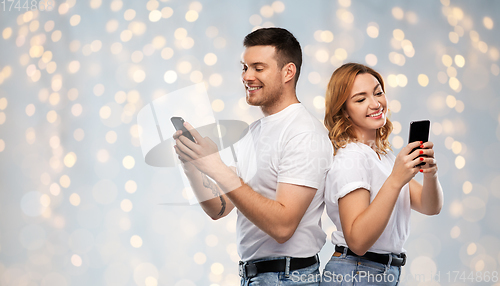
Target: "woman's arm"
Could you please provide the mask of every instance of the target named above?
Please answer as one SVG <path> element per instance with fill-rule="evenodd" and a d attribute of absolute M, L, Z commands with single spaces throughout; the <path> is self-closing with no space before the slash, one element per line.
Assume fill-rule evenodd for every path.
<path fill-rule="evenodd" d="M 421 142 L 413 142 L 404 147 L 396 158 L 392 173 L 386 180 L 373 201 L 370 204 L 370 194 L 368 190 L 361 188 L 351 192 L 339 200 L 339 213 L 343 232 L 346 242 L 351 250 L 358 255 L 364 255 L 368 250 L 378 239 L 386 227 L 391 215 L 402 187 L 412 179 L 419 169 L 414 167 L 421 162 L 417 157 L 419 154 L 419 149 L 406 156 L 412 149 L 419 146 Z"/>

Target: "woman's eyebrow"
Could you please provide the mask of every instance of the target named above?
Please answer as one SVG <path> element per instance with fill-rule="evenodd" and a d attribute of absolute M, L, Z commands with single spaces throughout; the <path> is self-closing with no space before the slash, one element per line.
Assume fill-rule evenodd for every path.
<path fill-rule="evenodd" d="M 353 97 L 350 98 L 353 98 L 357 96 L 366 95 L 367 93 L 363 91 L 364 92 L 359 92 L 351 96 Z M 373 91 L 377 90 L 378 87 L 381 86 L 379 82 L 374 88 L 373 90 L 375 90 Z"/>
<path fill-rule="evenodd" d="M 357 96 L 366 95 L 367 93 L 363 91 L 364 92 L 359 92 L 353 95 L 351 98 L 353 98 Z"/>

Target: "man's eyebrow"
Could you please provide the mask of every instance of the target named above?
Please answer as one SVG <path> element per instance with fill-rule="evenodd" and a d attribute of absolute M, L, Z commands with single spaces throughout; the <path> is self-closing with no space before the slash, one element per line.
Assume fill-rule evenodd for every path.
<path fill-rule="evenodd" d="M 260 65 L 268 66 L 266 65 L 268 64 L 261 62 L 256 62 L 248 64 L 242 61 L 239 62 L 243 65 L 253 66 Z"/>

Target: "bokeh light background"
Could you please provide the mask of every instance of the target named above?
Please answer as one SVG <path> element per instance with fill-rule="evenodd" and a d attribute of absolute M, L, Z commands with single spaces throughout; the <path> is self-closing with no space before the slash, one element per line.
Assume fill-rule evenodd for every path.
<path fill-rule="evenodd" d="M 324 114 L 324 92 L 331 73 L 344 62 L 355 61 L 371 65 L 385 77 L 394 129 L 391 139 L 396 154 L 406 142 L 410 120 L 430 119 L 440 178 L 445 194 L 444 208 L 439 216 L 429 217 L 412 213 L 412 234 L 406 245 L 409 260 L 403 271 L 404 285 L 469 285 L 478 282 L 477 273 L 484 278 L 500 270 L 500 118 L 499 49 L 500 1 L 494 1 L 257 1 L 133 1 L 69 0 L 56 2 L 52 11 L 9 10 L 10 1 L 0 16 L 0 285 L 54 286 L 77 285 L 177 285 L 238 285 L 235 212 L 220 221 L 211 221 L 197 205 L 186 205 L 186 196 L 178 168 L 154 168 L 145 164 L 138 140 L 137 113 L 144 105 L 169 92 L 200 82 L 205 82 L 216 119 L 240 119 L 249 123 L 261 117 L 260 109 L 246 105 L 240 78 L 240 59 L 243 37 L 253 29 L 271 26 L 285 27 L 295 34 L 303 48 L 304 62 L 298 89 L 298 98 L 321 121 Z M 328 240 L 321 254 L 322 268 L 334 249 Z M 335 228 L 325 215 L 322 225 L 329 234 Z M 466 274 L 467 279 L 455 279 L 454 271 Z"/>

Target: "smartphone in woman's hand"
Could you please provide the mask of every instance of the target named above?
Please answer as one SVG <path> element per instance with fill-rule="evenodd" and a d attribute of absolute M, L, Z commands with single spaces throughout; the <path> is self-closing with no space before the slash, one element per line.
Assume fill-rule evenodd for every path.
<path fill-rule="evenodd" d="M 408 144 L 417 141 L 427 142 L 429 138 L 430 126 L 430 121 L 428 120 L 423 120 L 421 121 L 414 121 L 410 122 L 410 127 Z M 425 163 L 421 163 L 417 165 L 415 166 L 417 167 L 421 166 L 426 164 Z M 418 148 L 414 148 L 410 153 L 411 153 L 417 149 Z M 420 157 L 422 156 L 417 156 Z"/>

